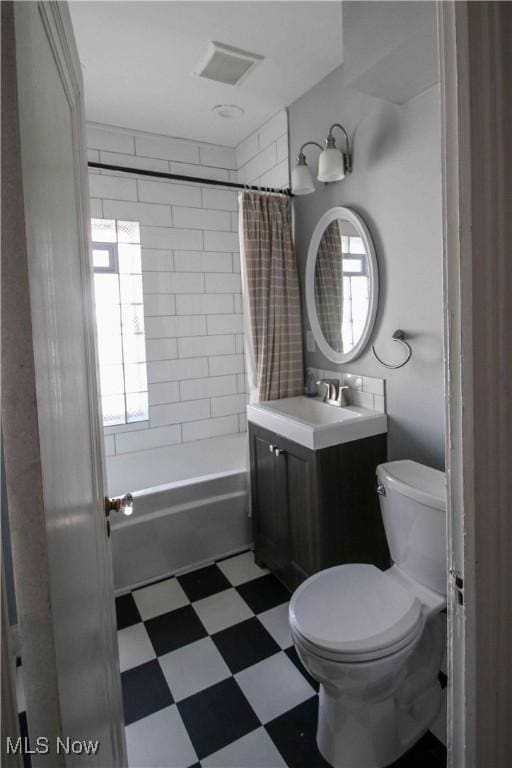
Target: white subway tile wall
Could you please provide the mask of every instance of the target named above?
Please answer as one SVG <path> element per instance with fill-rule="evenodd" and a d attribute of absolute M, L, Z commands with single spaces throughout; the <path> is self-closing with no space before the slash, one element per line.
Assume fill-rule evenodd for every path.
<path fill-rule="evenodd" d="M 126 173 L 90 170 L 90 188 L 92 217 L 140 221 L 150 421 L 105 429 L 106 455 L 144 450 L 246 430 L 247 381 L 245 373 L 238 226 L 238 191 L 199 184 L 152 179 Z M 88 160 L 128 167 L 184 174 L 196 177 L 281 187 L 288 187 L 287 113 L 283 111 L 274 116 L 235 149 L 162 136 L 126 131 L 95 124 L 87 125 Z"/>
<path fill-rule="evenodd" d="M 265 187 L 284 188 L 289 187 L 288 136 L 288 119 L 286 110 L 281 110 L 256 131 L 246 138 L 236 149 L 236 157 L 240 183 L 260 185 Z"/>
<path fill-rule="evenodd" d="M 380 412 L 386 413 L 386 403 L 385 380 L 377 378 L 369 377 L 353 374 L 344 373 L 338 370 L 329 370 L 313 368 L 307 368 L 311 370 L 317 380 L 324 379 L 336 379 L 342 384 L 349 387 L 348 398 L 351 405 L 366 408 Z"/>

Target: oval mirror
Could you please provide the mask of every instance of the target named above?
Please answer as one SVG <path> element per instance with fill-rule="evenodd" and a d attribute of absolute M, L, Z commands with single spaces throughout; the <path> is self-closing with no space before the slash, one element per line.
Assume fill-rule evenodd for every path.
<path fill-rule="evenodd" d="M 306 269 L 306 299 L 308 315 L 315 340 L 323 354 L 332 362 L 343 363 L 353 360 L 361 354 L 369 340 L 376 316 L 378 299 L 378 273 L 375 252 L 369 231 L 360 216 L 349 208 L 337 207 L 326 212 L 317 223 L 309 246 Z"/>

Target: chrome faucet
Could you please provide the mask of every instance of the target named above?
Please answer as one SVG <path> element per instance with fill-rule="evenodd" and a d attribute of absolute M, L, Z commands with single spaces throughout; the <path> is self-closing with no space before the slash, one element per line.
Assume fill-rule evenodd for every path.
<path fill-rule="evenodd" d="M 316 382 L 318 386 L 325 385 L 325 390 L 323 400 L 325 403 L 328 400 L 336 400 L 337 387 L 339 383 L 337 379 L 322 379 Z"/>
<path fill-rule="evenodd" d="M 346 394 L 346 392 L 350 387 L 343 385 L 343 387 L 337 379 L 322 379 L 316 382 L 317 386 L 324 385 L 325 387 L 325 392 L 323 398 L 323 402 L 330 405 L 334 405 L 339 407 L 348 405 Z"/>

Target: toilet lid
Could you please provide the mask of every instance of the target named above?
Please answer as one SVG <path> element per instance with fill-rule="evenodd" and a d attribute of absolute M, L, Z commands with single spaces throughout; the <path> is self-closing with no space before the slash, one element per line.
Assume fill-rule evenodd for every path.
<path fill-rule="evenodd" d="M 349 657 L 381 651 L 385 653 L 414 632 L 421 619 L 421 603 L 414 594 L 390 575 L 389 571 L 383 572 L 374 566 L 365 564 L 347 564 L 324 570 L 306 580 L 295 592 L 290 603 L 290 620 L 294 628 L 307 640 L 318 648 Z"/>

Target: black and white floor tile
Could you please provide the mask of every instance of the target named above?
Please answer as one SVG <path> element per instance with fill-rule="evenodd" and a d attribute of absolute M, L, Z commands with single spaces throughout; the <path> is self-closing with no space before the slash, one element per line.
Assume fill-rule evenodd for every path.
<path fill-rule="evenodd" d="M 138 589 L 116 600 L 121 671 L 129 764 L 132 768 L 329 768 L 316 748 L 317 686 L 303 668 L 294 650 L 288 627 L 287 611 L 290 594 L 273 576 L 256 565 L 250 551 L 203 568 Z M 433 734 L 429 733 L 396 764 L 396 768 L 439 768 L 446 765 L 446 749 Z"/>

